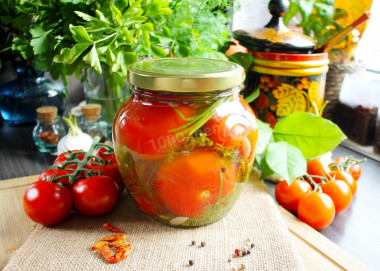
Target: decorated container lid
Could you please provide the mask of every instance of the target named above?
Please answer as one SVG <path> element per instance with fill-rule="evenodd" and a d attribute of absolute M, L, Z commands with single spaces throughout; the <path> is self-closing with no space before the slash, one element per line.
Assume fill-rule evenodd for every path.
<path fill-rule="evenodd" d="M 268 7 L 272 17 L 268 24 L 261 28 L 254 29 L 249 32 L 242 30 L 234 31 L 234 35 L 241 45 L 242 45 L 253 51 L 285 53 L 294 54 L 309 54 L 313 53 L 313 50 L 317 43 L 311 38 L 296 31 L 288 29 L 283 22 L 283 17 L 287 12 L 289 8 L 289 4 L 288 0 L 270 0 Z"/>

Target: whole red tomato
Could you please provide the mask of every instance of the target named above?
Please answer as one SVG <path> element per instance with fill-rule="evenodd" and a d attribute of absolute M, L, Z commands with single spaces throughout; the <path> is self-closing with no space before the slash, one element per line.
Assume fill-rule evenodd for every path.
<path fill-rule="evenodd" d="M 68 157 L 73 153 L 79 152 L 79 150 L 72 150 L 74 151 L 70 151 L 63 153 L 62 153 L 55 159 L 54 164 L 60 167 L 61 167 L 64 162 L 66 162 Z M 66 170 L 75 170 L 77 167 L 77 165 L 73 164 L 67 164 L 65 167 Z M 85 155 L 84 153 L 81 153 L 77 155 L 77 159 L 82 161 Z"/>
<path fill-rule="evenodd" d="M 335 216 L 335 208 L 333 200 L 326 194 L 319 192 L 311 192 L 303 197 L 300 201 L 297 210 L 297 214 L 300 220 L 306 223 L 312 227 L 317 230 L 325 228 L 330 225 L 333 221 Z"/>
<path fill-rule="evenodd" d="M 98 173 L 101 175 L 107 176 L 113 179 L 116 183 L 118 187 L 119 193 L 121 194 L 123 193 L 125 189 L 125 185 L 124 183 L 118 167 L 117 164 L 111 163 L 112 164 L 102 165 L 90 165 L 89 168 L 93 171 Z"/>
<path fill-rule="evenodd" d="M 351 160 L 350 162 L 350 166 L 348 168 L 349 173 L 351 174 L 355 181 L 358 181 L 359 177 L 360 179 L 362 168 L 361 170 L 361 165 L 357 163 L 356 162 Z M 335 159 L 336 164 L 337 163 L 341 163 L 345 162 L 350 158 L 344 157 L 339 157 Z"/>
<path fill-rule="evenodd" d="M 46 181 L 51 182 L 54 176 L 55 179 L 56 178 L 62 176 L 71 174 L 70 173 L 70 172 L 66 170 L 62 170 L 54 168 L 52 169 L 46 170 L 42 172 L 38 178 L 38 181 Z M 65 186 L 70 186 L 69 179 L 69 177 L 63 177 L 58 180 L 58 183 L 60 183 Z"/>
<path fill-rule="evenodd" d="M 94 155 L 99 157 L 103 159 L 106 163 L 111 164 L 117 163 L 116 162 L 115 153 L 109 154 L 108 153 L 109 151 L 104 147 L 102 146 L 96 151 Z"/>
<path fill-rule="evenodd" d="M 334 203 L 335 207 L 336 214 L 337 214 L 346 209 L 350 206 L 352 199 L 352 193 L 350 189 L 350 188 L 346 182 L 339 180 L 331 180 L 326 183 L 321 185 L 322 191 L 326 194 L 330 196 Z"/>
<path fill-rule="evenodd" d="M 43 181 L 37 181 L 29 186 L 25 192 L 23 198 L 23 204 L 24 210 L 31 220 L 46 226 L 53 225 L 58 223 L 67 217 L 70 212 L 73 203 L 71 193 L 67 188 L 54 183 Z"/>
<path fill-rule="evenodd" d="M 347 183 L 350 188 L 353 197 L 356 193 L 357 189 L 357 184 L 353 177 L 348 173 L 344 171 L 338 170 L 333 170 L 329 172 L 329 177 L 330 179 L 341 180 Z"/>
<path fill-rule="evenodd" d="M 205 131 L 210 139 L 214 144 L 218 144 L 226 147 L 239 149 L 239 151 L 242 157 L 247 157 L 248 159 L 252 159 L 254 155 L 258 135 L 258 131 L 256 122 L 253 111 L 243 98 L 241 97 L 237 100 L 225 103 L 216 108 L 216 113 L 205 125 Z"/>
<path fill-rule="evenodd" d="M 235 185 L 238 172 L 237 168 L 232 164 L 223 160 L 216 151 L 208 150 L 201 150 L 179 156 L 172 160 L 163 164 L 157 174 L 157 178 L 153 185 L 155 190 L 167 208 L 172 212 L 180 216 L 191 217 L 196 217 L 202 215 L 208 207 L 212 206 L 217 202 L 219 195 L 223 197 L 232 191 Z M 221 176 L 222 178 L 222 189 L 221 186 Z"/>
<path fill-rule="evenodd" d="M 275 189 L 275 197 L 278 203 L 282 206 L 287 210 L 294 213 L 297 212 L 299 202 L 303 196 L 312 191 L 312 187 L 307 181 L 296 178 L 289 186 L 285 180 L 278 183 Z"/>
<path fill-rule="evenodd" d="M 119 193 L 117 184 L 110 177 L 106 176 L 93 176 L 88 178 L 82 179 L 76 182 L 72 189 L 74 207 L 81 213 L 88 216 L 96 216 L 105 214 L 111 211 L 115 205 L 117 201 Z"/>
<path fill-rule="evenodd" d="M 134 98 L 123 104 L 115 118 L 115 122 L 113 132 L 115 142 L 119 142 L 127 147 L 141 157 L 147 160 L 158 160 L 164 158 L 170 151 L 173 147 L 178 145 L 182 138 L 176 136 L 176 132 L 169 132 L 189 122 L 185 118 L 191 117 L 196 115 L 195 109 L 190 105 L 175 103 L 171 103 L 142 98 L 136 95 Z"/>
<path fill-rule="evenodd" d="M 329 165 L 330 161 L 324 157 L 317 157 L 319 158 L 315 158 L 308 161 L 307 166 L 307 173 L 310 175 L 317 176 L 328 177 L 328 174 L 330 170 Z M 313 180 L 318 183 L 320 183 L 323 181 L 319 178 L 313 177 Z"/>

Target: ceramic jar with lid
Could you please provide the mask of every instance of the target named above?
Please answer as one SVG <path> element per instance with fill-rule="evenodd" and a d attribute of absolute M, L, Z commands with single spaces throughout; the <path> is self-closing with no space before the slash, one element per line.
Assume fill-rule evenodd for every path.
<path fill-rule="evenodd" d="M 271 0 L 269 4 L 269 10 L 272 15 L 270 22 L 264 28 L 254 29 L 249 32 L 238 30 L 234 32 L 235 37 L 239 43 L 249 49 L 254 58 L 253 65 L 247 72 L 246 84 L 244 90 L 245 98 L 259 90 L 258 97 L 250 104 L 259 118 L 264 121 L 269 123 L 273 127 L 279 118 L 284 117 L 293 112 L 315 112 L 316 108 L 321 109 L 323 102 L 326 76 L 329 61 L 327 52 L 316 53 L 316 44 L 312 39 L 296 31 L 288 29 L 284 24 L 282 18 L 287 11 L 289 4 L 287 0 Z"/>
<path fill-rule="evenodd" d="M 113 124 L 113 136 L 116 157 L 121 174 L 130 194 L 141 211 L 150 217 L 170 226 L 189 227 L 205 225 L 221 219 L 233 205 L 247 180 L 253 164 L 258 133 L 255 117 L 250 107 L 239 94 L 241 84 L 244 79 L 244 69 L 233 62 L 205 59 L 185 58 L 148 59 L 134 64 L 128 68 L 128 77 L 133 94 L 121 107 L 115 117 Z"/>

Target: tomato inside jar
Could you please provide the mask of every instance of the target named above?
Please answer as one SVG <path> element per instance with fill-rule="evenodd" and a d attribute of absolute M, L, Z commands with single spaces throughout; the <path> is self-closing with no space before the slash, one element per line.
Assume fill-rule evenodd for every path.
<path fill-rule="evenodd" d="M 121 107 L 115 117 L 113 124 L 113 135 L 116 159 L 124 182 L 132 198 L 141 211 L 150 217 L 169 226 L 191 227 L 209 224 L 221 219 L 231 209 L 248 178 L 254 161 L 258 130 L 255 116 L 250 107 L 239 94 L 241 84 L 244 79 L 244 71 L 242 67 L 232 62 L 206 59 L 184 58 L 166 58 L 141 61 L 131 65 L 128 70 L 128 78 L 133 94 Z"/>

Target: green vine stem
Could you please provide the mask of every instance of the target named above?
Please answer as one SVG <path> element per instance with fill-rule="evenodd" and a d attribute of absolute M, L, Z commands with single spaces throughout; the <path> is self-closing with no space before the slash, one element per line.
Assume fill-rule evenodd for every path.
<path fill-rule="evenodd" d="M 193 134 L 200 128 L 210 119 L 212 118 L 214 114 L 214 110 L 220 105 L 225 102 L 228 98 L 222 98 L 224 99 L 220 99 L 215 102 L 200 114 L 192 118 L 190 121 L 183 125 L 173 129 L 169 130 L 169 134 L 170 133 L 176 132 L 176 137 L 188 136 L 189 137 Z M 176 112 L 178 113 L 179 110 L 177 108 Z M 179 115 L 184 117 L 182 113 Z M 173 104 L 171 106 L 174 108 Z"/>
<path fill-rule="evenodd" d="M 113 154 L 114 152 L 113 148 L 109 145 L 101 143 L 99 143 L 101 137 L 97 136 L 93 140 L 92 144 L 89 150 L 86 152 L 81 151 L 77 152 L 71 152 L 67 157 L 66 161 L 64 161 L 60 167 L 55 165 L 51 168 L 68 169 L 67 166 L 73 165 L 77 166 L 73 173 L 68 174 L 57 177 L 56 178 L 54 173 L 52 180 L 53 183 L 57 183 L 61 179 L 65 178 L 69 178 L 70 186 L 76 181 L 76 179 L 81 172 L 86 172 L 86 177 L 92 174 L 97 175 L 101 173 L 100 171 L 96 173 L 90 169 L 85 167 L 90 159 L 92 159 L 91 163 L 94 165 L 104 165 L 108 163 L 103 158 L 93 155 L 94 151 L 103 146 L 106 150 L 105 154 Z M 83 154 L 84 156 L 82 160 L 78 159 L 79 154 Z"/>

